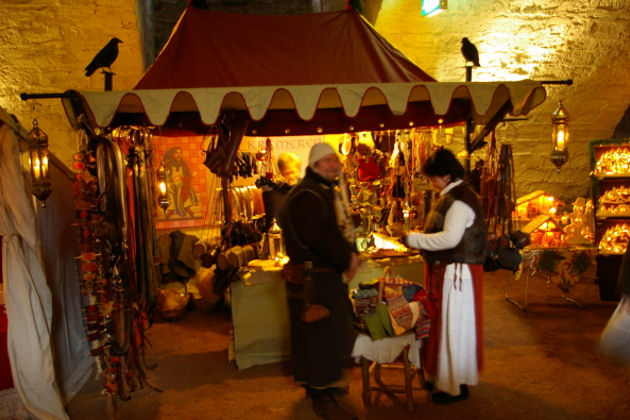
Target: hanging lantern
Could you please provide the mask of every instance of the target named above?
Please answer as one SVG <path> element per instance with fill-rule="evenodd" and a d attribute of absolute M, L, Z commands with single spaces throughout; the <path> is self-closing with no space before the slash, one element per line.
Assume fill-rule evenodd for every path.
<path fill-rule="evenodd" d="M 552 122 L 552 149 L 550 158 L 559 171 L 563 164 L 567 161 L 569 156 L 568 153 L 569 131 L 568 125 L 569 115 L 560 102 L 559 106 L 557 108 L 552 114 L 551 118 Z"/>
<path fill-rule="evenodd" d="M 29 159 L 32 187 L 32 193 L 39 201 L 41 208 L 45 207 L 45 201 L 51 193 L 51 182 L 49 169 L 48 146 L 48 136 L 39 128 L 37 119 L 33 119 L 33 129 L 28 134 L 27 139 L 29 146 Z"/>
<path fill-rule="evenodd" d="M 158 195 L 157 199 L 158 201 L 158 205 L 164 210 L 165 214 L 169 204 L 167 192 L 167 181 L 166 170 L 164 167 L 163 161 L 157 171 L 158 191 Z"/>

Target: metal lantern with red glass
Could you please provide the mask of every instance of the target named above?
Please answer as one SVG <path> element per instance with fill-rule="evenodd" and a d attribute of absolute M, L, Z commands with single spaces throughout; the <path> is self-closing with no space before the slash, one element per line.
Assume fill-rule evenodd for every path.
<path fill-rule="evenodd" d="M 563 165 L 569 158 L 568 152 L 569 132 L 568 121 L 570 117 L 560 101 L 560 104 L 552 114 L 551 118 L 552 124 L 552 149 L 550 158 L 552 162 L 557 168 L 558 172 Z"/>
<path fill-rule="evenodd" d="M 39 201 L 41 207 L 45 207 L 45 201 L 52 191 L 49 166 L 48 136 L 39 128 L 37 119 L 33 119 L 33 129 L 28 134 L 27 139 L 29 147 L 29 159 L 32 187 L 32 193 Z"/>

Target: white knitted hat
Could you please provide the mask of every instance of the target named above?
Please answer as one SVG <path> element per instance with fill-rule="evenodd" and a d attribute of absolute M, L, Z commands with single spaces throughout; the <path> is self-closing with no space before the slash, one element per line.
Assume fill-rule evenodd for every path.
<path fill-rule="evenodd" d="M 328 143 L 322 142 L 323 143 L 318 143 L 312 146 L 309 153 L 308 161 L 309 167 L 313 167 L 315 163 L 324 157 L 331 154 L 336 154 L 335 150 Z"/>

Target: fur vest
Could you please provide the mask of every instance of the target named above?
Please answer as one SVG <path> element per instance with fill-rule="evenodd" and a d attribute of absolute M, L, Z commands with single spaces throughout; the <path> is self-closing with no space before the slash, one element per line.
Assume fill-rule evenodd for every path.
<path fill-rule="evenodd" d="M 487 230 L 481 201 L 475 192 L 469 184 L 462 183 L 449 191 L 437 200 L 428 216 L 424 232 L 428 234 L 443 231 L 445 215 L 455 200 L 461 201 L 468 205 L 475 212 L 475 219 L 472 226 L 466 228 L 462 239 L 458 245 L 451 249 L 436 251 L 421 251 L 424 258 L 431 263 L 458 263 L 480 264 L 484 262 L 487 252 Z"/>

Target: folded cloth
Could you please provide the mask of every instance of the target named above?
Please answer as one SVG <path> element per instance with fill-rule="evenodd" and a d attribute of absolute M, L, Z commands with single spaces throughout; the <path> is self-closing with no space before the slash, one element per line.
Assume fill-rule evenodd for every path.
<path fill-rule="evenodd" d="M 393 316 L 390 309 L 389 313 L 390 317 L 390 321 L 394 330 L 396 336 L 402 335 L 409 331 L 413 329 L 413 325 L 417 327 L 416 323 L 418 322 L 420 315 L 420 306 L 419 302 L 410 302 L 408 305 L 411 311 L 412 317 L 410 325 L 411 325 L 411 328 L 409 327 L 406 328 L 399 325 L 396 320 Z M 416 338 L 421 338 L 420 336 Z"/>
<path fill-rule="evenodd" d="M 364 321 L 369 332 L 373 340 L 378 340 L 386 337 L 390 337 L 396 335 L 392 327 L 386 303 L 382 303 L 377 306 L 373 315 L 369 315 L 364 318 Z"/>
<path fill-rule="evenodd" d="M 403 285 L 402 290 L 402 292 L 406 300 L 410 302 L 414 300 L 414 296 L 415 296 L 417 292 L 424 288 L 418 284 L 415 283 L 407 285 Z"/>
<path fill-rule="evenodd" d="M 391 315 L 397 324 L 405 330 L 410 329 L 412 326 L 413 315 L 411 310 L 409 304 L 403 295 L 397 295 L 393 296 L 387 296 L 387 303 L 388 309 Z"/>
<path fill-rule="evenodd" d="M 414 333 L 408 333 L 403 335 L 394 337 L 390 337 L 374 341 L 367 334 L 359 334 L 356 339 L 351 356 L 358 361 L 362 357 L 378 363 L 391 363 L 398 357 L 406 346 L 409 346 L 408 357 L 409 361 L 415 366 L 421 368 L 420 355 L 420 351 L 421 341 L 415 339 Z"/>

